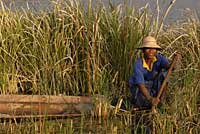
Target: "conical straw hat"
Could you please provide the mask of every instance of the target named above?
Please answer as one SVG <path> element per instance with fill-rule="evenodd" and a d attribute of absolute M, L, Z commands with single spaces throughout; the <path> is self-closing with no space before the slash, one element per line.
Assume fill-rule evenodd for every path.
<path fill-rule="evenodd" d="M 142 44 L 138 49 L 149 48 L 155 48 L 161 50 L 162 48 L 158 45 L 157 44 L 156 39 L 155 38 L 151 36 L 148 36 L 144 38 Z"/>

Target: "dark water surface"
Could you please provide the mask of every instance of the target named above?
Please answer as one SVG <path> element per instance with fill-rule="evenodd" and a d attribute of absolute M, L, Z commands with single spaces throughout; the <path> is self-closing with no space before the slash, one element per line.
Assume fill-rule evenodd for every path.
<path fill-rule="evenodd" d="M 1 0 L 7 5 L 14 3 L 17 7 L 21 7 L 25 8 L 27 7 L 27 3 L 29 4 L 30 8 L 35 8 L 33 9 L 40 8 L 46 8 L 52 3 L 50 2 L 63 1 L 61 0 Z M 176 0 L 175 8 L 189 8 L 196 9 L 200 8 L 200 0 Z M 128 2 L 129 3 L 136 3 L 141 7 L 145 5 L 147 3 L 151 4 L 149 5 L 153 5 L 155 4 L 157 0 L 111 0 L 112 3 L 124 3 L 124 1 Z M 159 2 L 162 6 L 170 2 L 172 0 L 158 0 Z M 103 1 L 101 2 L 106 3 L 110 0 L 93 0 L 94 2 L 97 1 Z M 79 0 L 83 2 L 89 1 L 87 0 Z"/>
<path fill-rule="evenodd" d="M 27 10 L 38 11 L 43 10 L 47 10 L 51 9 L 52 3 L 53 2 L 59 2 L 63 0 L 2 0 L 4 4 L 8 7 L 12 9 L 14 9 L 14 7 L 18 9 L 22 9 L 22 8 Z M 176 17 L 181 15 L 180 12 L 182 12 L 184 10 L 189 11 L 187 10 L 198 12 L 198 10 L 200 7 L 200 0 L 176 0 L 176 1 L 170 13 L 170 16 L 176 16 Z M 137 7 L 141 8 L 145 6 L 147 4 L 149 4 L 150 9 L 155 9 L 157 0 L 110 0 L 113 4 L 123 4 L 124 2 L 129 3 L 129 5 L 137 6 Z M 161 12 L 162 12 L 171 1 L 172 0 L 158 0 Z M 98 3 L 95 1 L 102 2 L 106 5 L 107 5 L 109 0 L 97 0 L 93 0 L 93 3 Z M 90 0 L 79 0 L 84 3 L 85 3 L 89 1 Z"/>
<path fill-rule="evenodd" d="M 66 1 L 64 0 L 2 0 L 5 5 L 9 8 L 13 10 L 15 9 L 19 10 L 23 9 L 28 10 L 35 12 L 46 10 L 51 10 L 52 4 L 53 3 L 62 1 Z M 191 14 L 191 13 L 195 14 L 200 13 L 198 10 L 200 7 L 200 0 L 176 0 L 175 4 L 174 5 L 170 11 L 168 16 L 166 22 L 171 22 L 181 19 L 179 18 L 188 17 L 184 15 L 186 14 Z M 161 16 L 164 11 L 165 11 L 167 6 L 172 1 L 170 0 L 110 0 L 113 4 L 122 4 L 125 2 L 134 7 L 142 8 L 143 7 L 147 4 L 149 5 L 149 10 L 153 11 L 154 10 L 156 9 L 156 3 L 157 1 L 159 2 L 160 12 Z M 108 3 L 109 0 L 93 0 L 93 3 L 101 2 L 104 3 L 105 6 L 109 4 Z M 89 1 L 90 0 L 79 0 L 84 3 L 85 3 Z M 1 10 L 1 6 L 0 8 Z"/>
<path fill-rule="evenodd" d="M 196 16 L 198 16 L 200 13 L 198 10 L 200 7 L 200 0 L 176 0 L 175 4 L 174 4 L 169 13 L 165 21 L 166 24 L 169 24 L 181 19 L 186 18 L 192 14 Z M 28 10 L 32 12 L 46 11 L 50 11 L 52 7 L 53 3 L 57 2 L 66 1 L 64 0 L 2 0 L 4 4 L 7 7 L 12 10 L 22 10 L 20 9 Z M 164 13 L 171 0 L 114 0 L 110 0 L 113 4 L 117 5 L 118 4 L 129 3 L 130 6 L 137 7 L 140 9 L 146 5 L 148 4 L 148 6 L 150 11 L 155 12 L 156 6 L 156 2 L 159 1 L 160 15 L 161 17 Z M 99 2 L 104 4 L 105 6 L 108 5 L 108 0 L 93 0 L 92 2 L 94 5 L 98 3 Z M 84 3 L 85 3 L 89 1 L 90 0 L 79 0 Z M 1 10 L 1 5 L 0 8 Z"/>

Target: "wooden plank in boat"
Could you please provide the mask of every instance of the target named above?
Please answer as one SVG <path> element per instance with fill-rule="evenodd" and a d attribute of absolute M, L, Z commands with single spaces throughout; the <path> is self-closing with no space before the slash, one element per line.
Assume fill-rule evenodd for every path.
<path fill-rule="evenodd" d="M 85 96 L 58 96 L 38 95 L 0 95 L 0 114 L 5 115 L 15 116 L 28 115 L 26 116 L 33 115 L 62 115 L 86 112 L 92 110 L 93 108 L 94 99 L 93 97 Z"/>
<path fill-rule="evenodd" d="M 59 96 L 43 95 L 0 95 L 0 103 L 41 103 L 64 104 L 68 103 L 72 104 L 83 103 L 91 103 L 92 101 L 92 97 L 86 96 Z"/>

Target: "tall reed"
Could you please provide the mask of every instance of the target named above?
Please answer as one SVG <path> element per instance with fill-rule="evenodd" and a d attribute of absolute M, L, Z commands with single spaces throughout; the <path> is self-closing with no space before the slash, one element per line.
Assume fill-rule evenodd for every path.
<path fill-rule="evenodd" d="M 62 1 L 54 2 L 52 12 L 42 12 L 35 14 L 27 11 L 19 12 L 13 12 L 5 7 L 1 4 L 2 9 L 0 13 L 0 94 L 43 94 L 56 95 L 60 94 L 73 95 L 87 95 L 102 94 L 108 97 L 115 96 L 130 96 L 127 80 L 132 73 L 132 65 L 139 53 L 136 49 L 145 35 L 158 33 L 157 36 L 158 41 L 164 49 L 161 53 L 166 55 L 171 60 L 175 52 L 179 51 L 183 57 L 181 63 L 173 73 L 174 74 L 170 79 L 170 84 L 164 104 L 165 108 L 161 110 L 160 115 L 153 119 L 155 126 L 155 130 L 160 133 L 199 133 L 199 112 L 196 104 L 200 101 L 199 82 L 200 69 L 199 28 L 199 22 L 191 14 L 190 19 L 180 24 L 171 25 L 163 29 L 163 22 L 159 22 L 160 26 L 158 29 L 158 22 L 148 10 L 148 4 L 142 9 L 134 8 L 127 4 L 125 5 L 121 4 L 115 5 L 112 3 L 107 7 L 101 2 L 94 6 L 90 0 L 84 7 L 81 2 L 71 0 L 66 2 Z M 129 115 L 123 117 L 121 121 L 129 127 L 133 126 L 135 120 Z M 34 122 L 29 126 L 34 129 L 29 130 L 27 125 L 27 131 L 38 132 L 38 126 L 33 127 Z M 62 131 L 67 129 L 72 133 L 74 132 L 73 128 L 67 128 L 64 126 L 60 125 Z M 112 133 L 120 132 L 114 124 Z M 51 130 L 47 125 L 43 129 Z M 143 124 L 137 127 L 143 128 Z"/>
<path fill-rule="evenodd" d="M 1 93 L 17 93 L 19 92 L 33 94 L 69 94 L 97 94 L 110 93 L 107 91 L 112 91 L 127 92 L 127 87 L 126 82 L 129 76 L 131 66 L 129 57 L 134 58 L 132 53 L 142 36 L 148 31 L 145 23 L 148 23 L 146 10 L 140 14 L 126 5 L 126 7 L 122 5 L 118 5 L 115 7 L 111 5 L 112 8 L 106 9 L 103 5 L 95 8 L 91 8 L 92 3 L 88 3 L 87 9 L 83 8 L 79 1 L 68 1 L 70 2 L 56 3 L 55 4 L 52 12 L 41 12 L 39 15 L 24 11 L 25 12 L 12 12 L 8 9 L 1 11 L 1 39 L 2 43 L 1 52 L 1 68 L 2 72 Z"/>

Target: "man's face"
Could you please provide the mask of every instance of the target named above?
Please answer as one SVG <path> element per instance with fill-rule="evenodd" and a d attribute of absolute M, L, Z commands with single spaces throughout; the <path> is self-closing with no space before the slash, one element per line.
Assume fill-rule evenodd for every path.
<path fill-rule="evenodd" d="M 152 59 L 153 59 L 157 52 L 157 49 L 153 48 L 144 48 L 144 50 L 143 50 L 145 58 Z"/>

